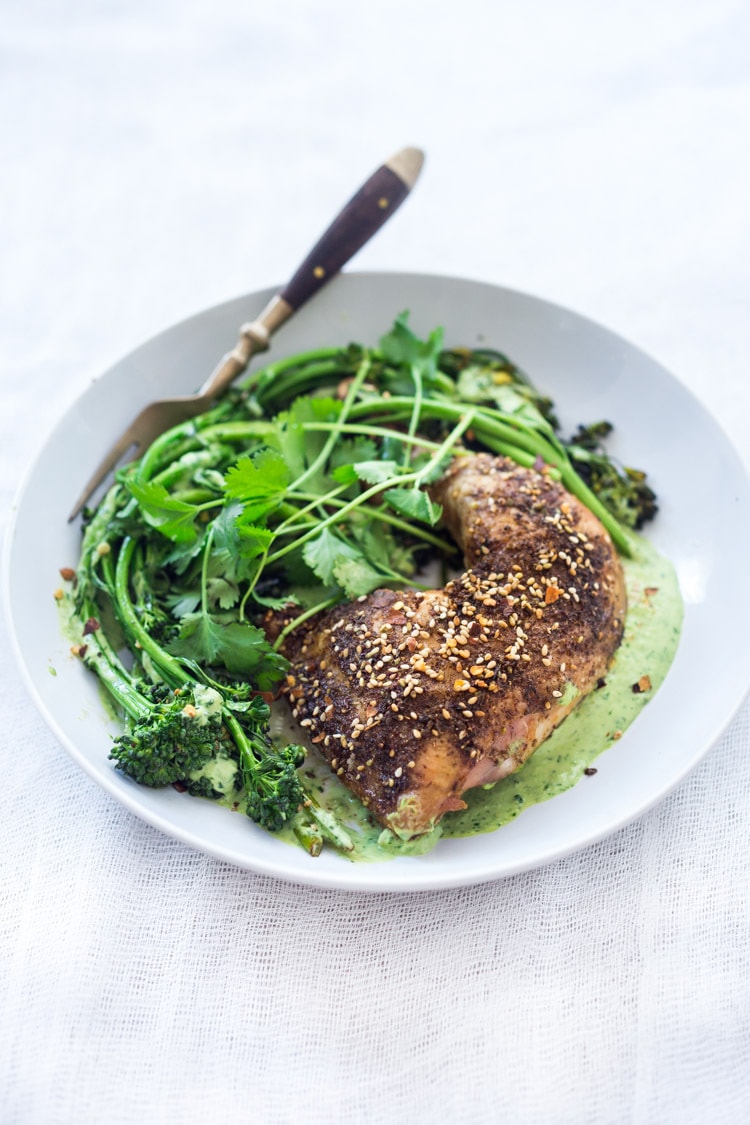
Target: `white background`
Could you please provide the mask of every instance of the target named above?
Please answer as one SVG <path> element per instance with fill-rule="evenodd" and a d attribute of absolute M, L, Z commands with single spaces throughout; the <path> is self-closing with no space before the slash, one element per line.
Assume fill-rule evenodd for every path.
<path fill-rule="evenodd" d="M 148 336 L 206 306 L 284 280 L 336 210 L 383 159 L 407 143 L 425 148 L 428 164 L 412 197 L 352 268 L 438 272 L 482 279 L 538 294 L 601 321 L 654 355 L 696 392 L 750 465 L 750 7 L 730 0 L 463 2 L 289 0 L 285 3 L 0 0 L 0 494 L 4 524 L 23 471 L 47 430 L 95 375 Z M 0 663 L 6 716 L 0 830 L 0 1120 L 10 1123 L 130 1121 L 384 1122 L 407 1117 L 415 1122 L 743 1122 L 750 1116 L 749 913 L 750 712 L 747 706 L 699 770 L 657 809 L 605 842 L 540 871 L 467 891 L 372 897 L 283 886 L 193 853 L 137 821 L 81 775 L 32 709 L 4 642 Z"/>

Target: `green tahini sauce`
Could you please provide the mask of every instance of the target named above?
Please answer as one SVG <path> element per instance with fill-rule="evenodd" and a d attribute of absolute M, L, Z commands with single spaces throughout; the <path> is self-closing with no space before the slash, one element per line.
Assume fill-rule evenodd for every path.
<path fill-rule="evenodd" d="M 591 692 L 518 771 L 487 789 L 477 788 L 464 793 L 467 809 L 445 815 L 433 832 L 415 841 L 402 842 L 371 819 L 357 798 L 336 778 L 312 746 L 302 772 L 308 785 L 313 787 L 321 804 L 333 813 L 355 841 L 355 850 L 346 856 L 353 861 L 382 861 L 405 855 L 425 854 L 442 838 L 463 837 L 497 830 L 532 805 L 546 800 L 574 786 L 602 753 L 615 743 L 659 688 L 674 658 L 680 636 L 683 608 L 674 568 L 644 537 L 632 536 L 633 558 L 622 560 L 629 601 L 624 636 L 602 686 Z M 276 718 L 279 736 L 288 719 L 281 713 Z M 293 737 L 299 742 L 301 733 L 295 729 Z"/>

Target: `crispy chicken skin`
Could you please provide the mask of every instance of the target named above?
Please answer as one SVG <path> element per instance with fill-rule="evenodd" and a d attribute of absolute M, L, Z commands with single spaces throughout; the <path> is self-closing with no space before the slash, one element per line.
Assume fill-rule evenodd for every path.
<path fill-rule="evenodd" d="M 336 773 L 380 823 L 404 839 L 426 833 L 446 812 L 466 807 L 460 796 L 468 789 L 496 781 L 516 770 L 603 676 L 622 635 L 626 598 L 621 565 L 607 532 L 587 508 L 543 472 L 523 468 L 504 458 L 480 454 L 458 457 L 430 493 L 443 507 L 443 520 L 462 549 L 467 570 L 443 588 L 425 592 L 378 590 L 361 600 L 332 609 L 291 635 L 286 651 L 293 665 L 286 689 L 294 714 Z"/>

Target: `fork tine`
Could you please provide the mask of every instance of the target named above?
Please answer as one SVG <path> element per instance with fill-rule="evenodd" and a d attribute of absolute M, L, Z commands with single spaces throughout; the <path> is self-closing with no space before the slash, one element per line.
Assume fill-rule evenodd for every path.
<path fill-rule="evenodd" d="M 135 434 L 136 426 L 134 422 L 121 436 L 119 440 L 111 447 L 85 486 L 68 517 L 69 524 L 75 519 L 97 488 L 113 470 L 131 448 L 135 447 L 134 457 L 142 442 Z"/>

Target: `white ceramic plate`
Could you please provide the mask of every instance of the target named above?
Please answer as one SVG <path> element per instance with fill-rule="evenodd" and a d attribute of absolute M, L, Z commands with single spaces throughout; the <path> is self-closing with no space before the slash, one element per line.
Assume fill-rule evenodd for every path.
<path fill-rule="evenodd" d="M 410 309 L 412 326 L 421 333 L 443 324 L 448 344 L 491 345 L 509 354 L 557 404 L 564 430 L 604 417 L 617 423 L 613 451 L 628 463 L 646 467 L 660 498 L 660 513 L 648 535 L 676 565 L 687 612 L 677 658 L 662 688 L 621 740 L 599 758 L 596 785 L 584 784 L 531 809 L 493 834 L 441 842 L 430 855 L 375 864 L 354 864 L 327 849 L 317 860 L 256 828 L 247 818 L 171 790 L 154 791 L 136 786 L 115 771 L 107 755 L 116 726 L 104 710 L 95 679 L 70 652 L 61 632 L 52 592 L 60 583 L 58 567 L 76 564 L 80 529 L 66 520 L 77 493 L 115 437 L 141 406 L 155 397 L 190 392 L 234 342 L 238 326 L 262 308 L 272 291 L 255 293 L 201 313 L 145 343 L 95 381 L 58 424 L 27 475 L 16 502 L 5 554 L 5 592 L 18 659 L 33 697 L 45 719 L 81 767 L 133 812 L 168 835 L 233 864 L 293 881 L 340 889 L 420 890 L 476 883 L 532 868 L 598 840 L 644 812 L 683 779 L 712 745 L 741 703 L 750 681 L 750 601 L 743 595 L 750 542 L 750 488 L 742 464 L 716 424 L 678 381 L 650 358 L 611 332 L 567 310 L 517 292 L 469 281 L 434 276 L 347 273 L 335 279 L 279 333 L 272 346 L 275 357 L 329 344 L 376 341 L 400 311 Z M 42 551 L 38 528 L 45 528 Z"/>

